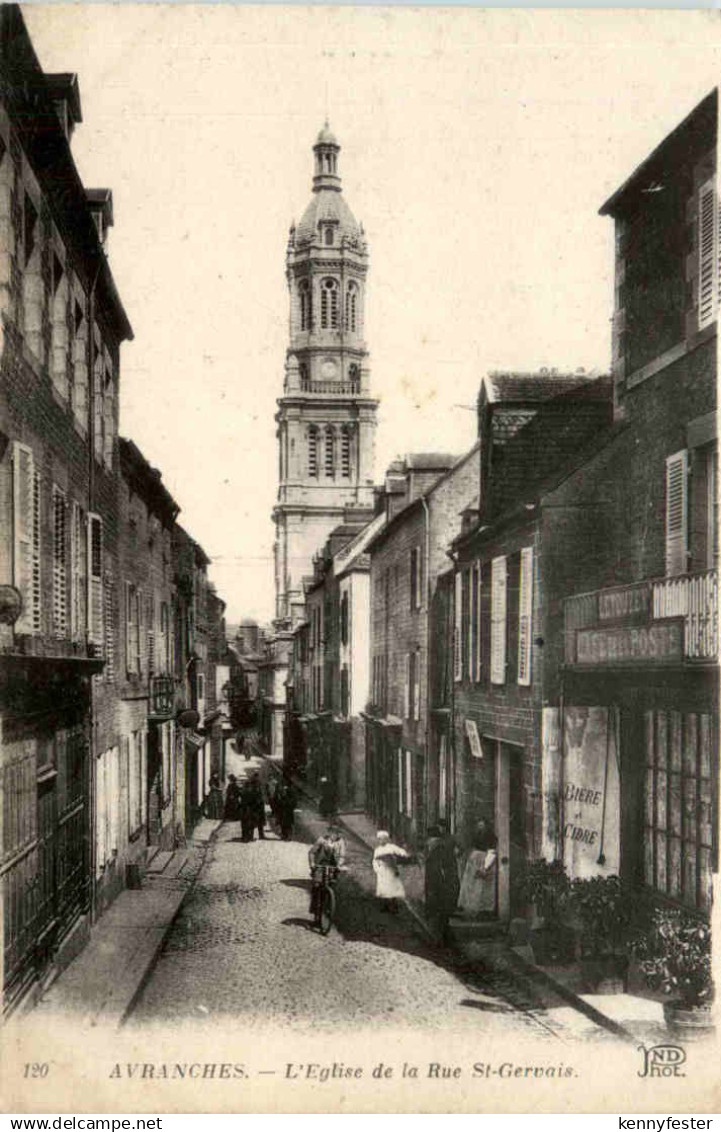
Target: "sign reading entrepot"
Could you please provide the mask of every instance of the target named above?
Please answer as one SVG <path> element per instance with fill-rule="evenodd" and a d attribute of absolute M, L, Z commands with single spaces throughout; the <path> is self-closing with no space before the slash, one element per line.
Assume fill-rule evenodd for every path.
<path fill-rule="evenodd" d="M 674 620 L 643 627 L 621 627 L 577 630 L 576 643 L 576 663 L 581 664 L 596 665 L 614 663 L 666 663 L 683 660 L 683 622 Z"/>

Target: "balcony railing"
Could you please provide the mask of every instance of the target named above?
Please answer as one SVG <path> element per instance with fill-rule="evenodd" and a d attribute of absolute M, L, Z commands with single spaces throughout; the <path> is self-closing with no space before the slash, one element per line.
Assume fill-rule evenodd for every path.
<path fill-rule="evenodd" d="M 150 677 L 150 703 L 149 708 L 151 716 L 170 716 L 174 714 L 175 706 L 175 685 L 173 676 L 163 675 Z"/>
<path fill-rule="evenodd" d="M 301 382 L 301 390 L 305 392 L 325 394 L 357 395 L 360 391 L 360 383 L 355 381 L 314 381 L 307 379 Z"/>
<path fill-rule="evenodd" d="M 574 595 L 564 601 L 565 659 L 568 665 L 576 662 L 576 634 L 579 629 L 608 627 L 622 623 L 648 624 L 669 619 L 683 619 L 684 627 L 683 655 L 688 660 L 717 660 L 719 653 L 718 589 L 717 571 L 710 570 L 702 573 L 655 579 Z"/>
<path fill-rule="evenodd" d="M 692 659 L 712 660 L 718 658 L 719 646 L 718 601 L 718 582 L 716 570 L 710 570 L 700 574 L 679 576 L 651 581 L 652 618 L 657 619 L 684 617 L 685 656 Z"/>

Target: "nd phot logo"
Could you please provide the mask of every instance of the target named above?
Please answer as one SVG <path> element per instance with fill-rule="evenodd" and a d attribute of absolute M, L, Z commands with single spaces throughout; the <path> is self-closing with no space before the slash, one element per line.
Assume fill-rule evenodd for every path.
<path fill-rule="evenodd" d="M 637 1075 L 642 1078 L 649 1077 L 665 1078 L 686 1076 L 680 1067 L 686 1062 L 686 1053 L 682 1047 L 671 1044 L 658 1044 L 647 1049 L 643 1044 L 637 1047 L 643 1056 L 643 1066 Z"/>

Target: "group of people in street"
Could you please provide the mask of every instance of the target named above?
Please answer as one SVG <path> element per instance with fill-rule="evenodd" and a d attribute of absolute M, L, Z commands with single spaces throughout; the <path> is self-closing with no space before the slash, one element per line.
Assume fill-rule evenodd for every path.
<path fill-rule="evenodd" d="M 228 822 L 240 822 L 242 842 L 251 842 L 257 829 L 259 841 L 264 839 L 266 822 L 265 799 L 259 775 L 256 771 L 248 778 L 240 782 L 234 774 L 228 775 L 228 784 L 226 789 L 223 819 Z"/>

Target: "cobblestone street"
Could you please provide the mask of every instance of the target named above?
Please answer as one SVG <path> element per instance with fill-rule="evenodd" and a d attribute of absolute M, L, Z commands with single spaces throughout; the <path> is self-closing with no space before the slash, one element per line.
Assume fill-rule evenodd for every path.
<path fill-rule="evenodd" d="M 233 1015 L 246 1026 L 289 1023 L 300 1028 L 347 1029 L 348 1023 L 450 1029 L 508 1036 L 514 1032 L 553 1036 L 537 1003 L 525 1003 L 517 982 L 466 964 L 453 953 L 427 942 L 406 910 L 395 916 L 380 909 L 373 895 L 374 880 L 367 848 L 350 836 L 346 839 L 350 874 L 339 878 L 337 924 L 325 938 L 315 932 L 309 913 L 307 846 L 324 826 L 313 810 L 301 802 L 293 840 L 283 843 L 268 826 L 265 840 L 242 844 L 238 823 L 223 823 L 128 1025 L 134 1028 L 153 1021 L 183 1022 Z M 262 767 L 255 757 L 247 761 L 234 755 L 231 763 L 239 775 Z"/>

